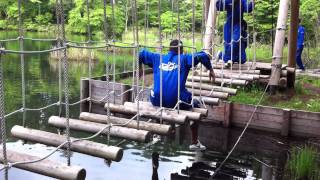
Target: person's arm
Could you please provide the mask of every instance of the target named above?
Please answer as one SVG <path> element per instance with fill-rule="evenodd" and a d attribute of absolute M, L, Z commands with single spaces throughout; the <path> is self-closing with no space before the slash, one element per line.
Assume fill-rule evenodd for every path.
<path fill-rule="evenodd" d="M 249 13 L 251 13 L 253 11 L 254 7 L 254 0 L 242 0 L 243 2 L 243 4 L 244 12 Z"/>
<path fill-rule="evenodd" d="M 209 55 L 206 53 L 202 51 L 201 52 L 195 53 L 194 56 L 193 61 L 194 61 L 192 65 L 192 55 L 187 55 L 187 67 L 190 68 L 195 67 L 200 63 L 204 65 L 209 71 L 209 76 L 210 80 L 214 81 L 215 77 L 214 71 L 211 64 Z"/>
<path fill-rule="evenodd" d="M 301 31 L 302 40 L 302 44 L 304 47 L 304 43 L 305 39 L 304 41 L 305 37 L 305 29 L 306 28 L 302 27 L 302 33 Z"/>
<path fill-rule="evenodd" d="M 141 52 L 140 50 L 139 57 L 139 63 L 140 65 L 143 64 L 147 65 L 152 68 L 154 63 L 157 59 L 159 56 L 159 54 L 150 52 L 148 50 L 144 49 Z"/>

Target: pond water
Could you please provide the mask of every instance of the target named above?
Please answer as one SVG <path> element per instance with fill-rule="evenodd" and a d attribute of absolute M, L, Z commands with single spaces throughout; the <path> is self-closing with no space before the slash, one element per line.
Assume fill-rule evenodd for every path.
<path fill-rule="evenodd" d="M 144 144 L 127 141 L 120 145 L 124 150 L 124 155 L 122 161 L 109 163 L 108 161 L 78 153 L 72 153 L 71 164 L 81 166 L 87 170 L 87 179 L 138 180 L 151 180 L 153 175 L 151 154 L 156 151 L 160 155 L 158 173 L 159 179 L 189 179 L 206 178 L 208 173 L 212 173 L 215 167 L 219 165 L 239 136 L 241 129 L 225 129 L 218 126 L 204 124 L 200 125 L 200 141 L 207 146 L 208 150 L 204 152 L 192 152 L 187 149 L 190 138 L 188 129 L 178 128 L 175 136 L 163 138 L 158 142 L 148 147 Z M 248 131 L 230 159 L 217 178 L 222 179 L 243 179 L 280 178 L 286 161 L 286 153 L 290 142 L 277 136 L 255 131 Z M 29 108 L 37 108 L 58 102 L 58 61 L 50 58 L 49 53 L 39 55 L 25 55 L 26 105 Z M 58 132 L 55 128 L 49 126 L 47 121 L 50 116 L 58 114 L 58 107 L 53 107 L 42 111 L 26 112 L 27 117 L 25 122 L 22 121 L 22 113 L 7 117 L 8 148 L 21 152 L 36 155 L 40 157 L 50 152 L 54 148 L 39 144 L 27 143 L 10 137 L 10 129 L 15 125 L 24 125 L 28 127 L 53 132 Z M 5 103 L 6 114 L 22 107 L 21 86 L 20 56 L 7 54 L 2 56 L 2 61 L 4 69 Z M 88 63 L 81 61 L 71 61 L 69 72 L 71 97 L 69 102 L 75 102 L 79 100 L 80 78 L 88 76 Z M 9 179 L 15 180 L 30 179 L 52 179 L 47 177 L 14 168 L 10 168 L 9 173 Z M 54 45 L 50 42 L 36 42 L 25 40 L 25 50 L 49 49 Z M 103 55 L 100 51 L 99 59 L 93 65 L 93 76 L 103 75 L 105 69 Z M 65 152 L 61 150 L 49 158 L 61 162 L 66 162 Z M 45 38 L 53 38 L 54 35 L 43 33 L 29 33 L 24 37 Z M 16 38 L 18 33 L 12 32 L 0 32 L 0 39 Z M 19 50 L 18 42 L 1 43 L 7 49 Z M 75 118 L 79 117 L 79 105 L 71 106 L 71 117 Z M 70 40 L 84 41 L 86 37 L 78 36 L 68 36 Z M 77 137 L 89 136 L 89 134 L 72 131 L 72 136 Z M 93 140 L 98 142 L 107 143 L 106 137 L 100 136 Z M 112 138 L 110 144 L 115 145 L 122 140 Z"/>

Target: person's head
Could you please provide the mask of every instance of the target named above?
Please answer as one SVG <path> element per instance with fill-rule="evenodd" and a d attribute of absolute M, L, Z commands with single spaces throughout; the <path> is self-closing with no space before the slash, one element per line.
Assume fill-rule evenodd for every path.
<path fill-rule="evenodd" d="M 175 39 L 176 40 L 172 40 L 170 43 L 170 51 L 174 52 L 178 54 L 179 52 L 179 47 L 180 49 L 180 54 L 184 53 L 183 52 L 183 45 L 182 41 Z"/>

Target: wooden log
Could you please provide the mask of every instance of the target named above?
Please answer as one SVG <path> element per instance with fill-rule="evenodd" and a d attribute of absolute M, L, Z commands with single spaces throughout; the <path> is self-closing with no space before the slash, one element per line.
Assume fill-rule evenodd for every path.
<path fill-rule="evenodd" d="M 108 146 L 103 144 L 90 141 L 86 140 L 83 140 L 72 143 L 71 144 L 71 150 L 77 152 L 86 154 L 97 157 L 119 162 L 122 158 L 123 154 L 123 150 L 121 148 L 113 146 Z M 39 143 L 52 146 L 58 146 L 67 140 L 65 136 L 33 129 L 25 128 L 21 126 L 16 125 L 11 129 L 11 133 L 14 137 L 25 140 Z M 75 140 L 77 138 L 71 138 L 71 141 Z M 62 147 L 66 149 L 66 146 Z"/>
<path fill-rule="evenodd" d="M 150 102 L 146 102 L 140 101 L 139 106 L 140 111 L 146 111 L 155 112 L 159 111 L 160 107 L 156 107 L 151 104 Z M 201 113 L 189 111 L 181 110 L 180 109 L 179 113 L 187 116 L 188 119 L 193 120 L 200 120 L 201 118 Z M 137 108 L 137 104 L 135 103 L 129 102 L 125 102 L 124 105 L 126 107 Z M 178 114 L 177 111 L 168 111 L 176 114 Z M 167 111 L 169 110 L 164 110 Z"/>
<path fill-rule="evenodd" d="M 205 97 L 195 96 L 193 97 L 199 101 L 203 100 L 205 104 L 214 105 L 218 105 L 219 103 L 219 98 L 215 98 Z"/>
<path fill-rule="evenodd" d="M 192 108 L 191 110 L 192 112 L 190 113 L 190 111 L 184 110 L 179 110 L 184 113 L 190 114 L 193 112 L 195 112 L 199 113 L 203 116 L 207 116 L 208 114 L 208 110 L 204 108 Z M 140 101 L 140 103 L 142 103 L 146 105 L 147 106 L 153 106 L 151 102 Z M 195 116 L 194 113 L 193 116 Z"/>
<path fill-rule="evenodd" d="M 143 130 L 139 130 L 123 127 L 116 126 L 112 126 L 110 129 L 110 136 L 113 136 L 132 140 L 142 142 L 150 142 L 151 138 L 151 133 L 147 131 Z M 106 125 L 104 124 L 85 121 L 73 119 L 69 119 L 70 129 L 75 130 L 93 133 L 96 133 L 102 130 Z M 61 117 L 53 116 L 51 116 L 48 122 L 49 124 L 59 128 L 65 128 L 66 126 L 66 119 Z M 108 128 L 107 128 L 100 134 L 108 135 Z"/>
<path fill-rule="evenodd" d="M 139 124 L 139 129 L 149 131 L 156 134 L 164 135 L 167 135 L 171 133 L 172 131 L 172 127 L 169 125 L 153 123 L 142 121 L 140 121 Z M 106 124 L 108 123 L 106 115 L 94 114 L 95 113 L 82 112 L 80 115 L 79 119 L 98 123 Z M 135 120 L 130 121 L 132 122 L 127 123 L 128 119 L 116 117 L 114 116 L 110 116 L 110 120 L 109 118 L 110 123 L 117 124 L 124 124 L 126 123 L 125 127 L 134 128 L 136 129 L 137 127 L 137 121 Z"/>
<path fill-rule="evenodd" d="M 187 86 L 185 87 L 189 87 L 192 88 L 192 86 L 197 89 L 200 89 L 200 87 L 204 90 L 210 90 L 210 91 L 212 90 L 218 92 L 223 92 L 233 95 L 235 95 L 237 91 L 237 89 L 230 88 L 218 86 L 216 86 L 208 84 L 195 82 L 194 83 L 187 81 L 185 85 Z"/>
<path fill-rule="evenodd" d="M 224 69 L 223 71 L 219 69 L 214 69 L 214 72 L 217 73 L 231 73 L 238 74 L 241 72 L 238 70 L 232 70 L 232 73 L 230 69 Z M 259 70 L 242 70 L 241 73 L 244 74 L 259 75 L 260 75 L 261 71 Z M 208 71 L 204 72 L 202 72 L 202 75 L 201 72 L 202 71 L 196 70 L 194 73 L 194 75 L 200 75 L 201 73 L 202 76 L 206 76 L 210 75 L 207 73 L 209 73 Z"/>
<path fill-rule="evenodd" d="M 279 87 L 286 88 L 287 86 L 287 78 L 285 77 L 283 77 L 279 79 Z"/>
<path fill-rule="evenodd" d="M 289 4 L 289 0 L 280 0 L 279 11 L 277 23 L 277 28 L 273 52 L 272 69 L 270 82 L 269 82 L 271 93 L 275 93 L 275 89 L 278 85 L 280 77 L 283 55 L 283 49 L 285 40 L 285 36 L 286 30 L 285 32 L 287 21 Z"/>
<path fill-rule="evenodd" d="M 162 117 L 164 121 L 180 124 L 184 124 L 186 122 L 187 118 L 187 116 L 182 114 L 178 114 L 174 112 L 167 111 L 163 111 L 162 113 Z M 109 107 L 111 112 L 124 114 L 133 115 L 137 114 L 137 108 L 127 107 L 123 105 L 117 105 L 110 103 L 110 105 Z M 142 110 L 139 112 L 142 117 L 146 117 L 156 119 L 160 119 L 160 112 L 156 113 L 157 112 L 151 111 Z M 105 104 L 104 108 L 107 109 L 107 104 Z"/>
<path fill-rule="evenodd" d="M 201 96 L 199 95 L 203 96 L 210 97 L 214 98 L 227 99 L 229 95 L 228 93 L 220 92 L 211 91 L 203 90 L 200 91 L 199 89 L 193 89 L 193 91 L 194 95 Z M 190 88 L 188 88 L 188 91 L 192 92 L 192 89 Z"/>
<path fill-rule="evenodd" d="M 256 79 L 259 79 L 259 75 L 249 74 L 236 73 L 228 72 L 221 72 L 223 71 L 219 72 L 215 71 L 215 77 L 218 78 L 224 78 L 245 80 L 252 81 Z M 204 77 L 209 77 L 209 74 L 207 73 L 202 73 L 201 75 Z M 192 75 L 190 74 L 188 75 L 191 76 L 192 79 Z M 200 76 L 200 74 L 197 74 L 197 76 Z"/>
<path fill-rule="evenodd" d="M 230 85 L 229 84 L 244 86 L 248 84 L 248 81 L 244 80 L 232 79 L 227 79 L 215 78 L 215 84 L 220 84 L 222 83 Z M 210 79 L 208 78 L 210 77 L 201 77 L 200 79 L 200 76 L 195 76 L 193 77 L 194 81 L 199 82 L 201 78 L 202 82 L 208 83 L 211 83 Z M 190 76 L 188 76 L 187 80 L 190 81 L 192 80 L 192 77 Z"/>
<path fill-rule="evenodd" d="M 72 180 L 84 180 L 86 176 L 86 171 L 82 167 L 76 166 L 68 166 L 65 164 L 59 162 L 55 162 L 51 160 L 47 159 L 38 162 L 14 165 L 14 167 L 47 176 L 52 177 L 57 179 Z M 40 159 L 40 157 L 33 156 L 28 154 L 18 152 L 10 150 L 7 150 L 7 156 L 8 162 L 12 163 L 19 162 L 32 161 Z M 0 161 L 2 162 L 4 161 L 3 154 L 3 150 L 1 146 L 0 151 Z"/>

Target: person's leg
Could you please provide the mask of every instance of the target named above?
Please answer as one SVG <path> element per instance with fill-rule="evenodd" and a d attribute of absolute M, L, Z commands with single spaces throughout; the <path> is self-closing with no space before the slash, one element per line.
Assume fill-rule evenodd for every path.
<path fill-rule="evenodd" d="M 198 142 L 198 122 L 194 121 L 192 122 L 190 122 L 191 138 L 191 143 L 193 144 L 197 144 Z"/>
<path fill-rule="evenodd" d="M 301 55 L 302 55 L 303 47 L 298 47 L 296 55 L 296 63 L 301 70 L 305 70 L 304 66 L 302 62 Z"/>

